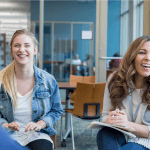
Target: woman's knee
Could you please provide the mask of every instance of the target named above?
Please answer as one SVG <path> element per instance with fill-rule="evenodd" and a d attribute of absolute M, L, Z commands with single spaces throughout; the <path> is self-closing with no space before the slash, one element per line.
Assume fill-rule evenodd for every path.
<path fill-rule="evenodd" d="M 100 141 L 98 140 L 102 141 L 106 139 L 118 139 L 119 138 L 124 139 L 124 135 L 120 132 L 114 129 L 106 127 L 102 128 L 98 133 L 97 136 L 97 141 Z"/>
<path fill-rule="evenodd" d="M 103 142 L 103 140 L 107 138 L 108 135 L 110 137 L 108 130 L 109 129 L 105 127 L 100 130 L 99 131 L 97 134 L 97 142 Z"/>
<path fill-rule="evenodd" d="M 27 143 L 27 147 L 31 150 L 53 150 L 53 145 L 50 141 L 43 139 L 40 139 L 33 141 L 28 144 Z"/>

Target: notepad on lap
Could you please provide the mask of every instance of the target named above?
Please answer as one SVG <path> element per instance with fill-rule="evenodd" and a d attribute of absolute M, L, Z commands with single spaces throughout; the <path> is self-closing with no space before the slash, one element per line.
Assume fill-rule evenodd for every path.
<path fill-rule="evenodd" d="M 94 121 L 90 123 L 88 127 L 89 128 L 96 129 L 104 127 L 109 127 L 117 130 L 131 137 L 135 138 L 137 136 L 131 133 L 131 132 L 136 130 L 134 128 L 130 128 L 123 126 L 113 124 L 101 122 L 95 121 Z"/>

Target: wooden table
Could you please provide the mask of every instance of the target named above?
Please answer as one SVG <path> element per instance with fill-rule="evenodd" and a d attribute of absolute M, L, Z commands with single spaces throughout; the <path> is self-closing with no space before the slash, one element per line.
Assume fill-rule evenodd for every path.
<path fill-rule="evenodd" d="M 66 91 L 66 101 L 65 108 L 68 109 L 70 108 L 70 92 L 71 92 L 75 89 L 76 89 L 77 84 L 73 84 L 68 82 L 58 82 L 59 89 L 65 89 Z M 66 133 L 64 137 L 63 136 L 63 140 L 61 137 L 61 142 L 63 142 L 65 143 L 65 139 L 67 138 L 70 133 L 71 129 L 70 128 L 70 114 L 67 112 L 65 112 L 65 125 Z M 64 145 L 62 143 L 60 144 Z"/>

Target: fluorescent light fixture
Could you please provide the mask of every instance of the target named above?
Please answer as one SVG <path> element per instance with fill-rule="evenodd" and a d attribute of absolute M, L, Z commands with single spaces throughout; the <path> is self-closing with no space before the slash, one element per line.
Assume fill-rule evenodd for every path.
<path fill-rule="evenodd" d="M 27 20 L 23 19 L 25 20 L 20 20 L 20 22 L 27 23 L 29 21 Z"/>
<path fill-rule="evenodd" d="M 19 28 L 27 28 L 27 25 L 22 25 L 16 24 L 10 25 L 12 24 L 1 24 L 0 27 L 6 27 Z"/>
<path fill-rule="evenodd" d="M 9 28 L 0 28 L 0 31 L 7 31 L 5 32 L 9 31 L 13 31 L 12 32 L 16 31 L 16 30 L 12 28 L 13 29 Z"/>
<path fill-rule="evenodd" d="M 8 32 L 0 31 L 0 33 L 6 33 L 6 35 L 13 35 L 14 32 Z"/>
<path fill-rule="evenodd" d="M 1 23 L 19 23 L 21 21 L 16 20 L 12 20 L 10 19 L 8 20 L 1 20 Z"/>
<path fill-rule="evenodd" d="M 12 14 L 9 12 L 0 12 L 0 15 L 8 16 Z"/>
<path fill-rule="evenodd" d="M 0 16 L 27 16 L 27 13 L 23 13 L 19 12 L 21 13 L 13 12 L 0 12 Z"/>
<path fill-rule="evenodd" d="M 29 21 L 26 19 L 19 19 L 15 18 L 17 19 L 2 19 L 1 22 L 4 23 L 27 23 Z"/>
<path fill-rule="evenodd" d="M 0 2 L 0 7 L 16 7 L 16 4 L 12 3 L 8 3 Z"/>

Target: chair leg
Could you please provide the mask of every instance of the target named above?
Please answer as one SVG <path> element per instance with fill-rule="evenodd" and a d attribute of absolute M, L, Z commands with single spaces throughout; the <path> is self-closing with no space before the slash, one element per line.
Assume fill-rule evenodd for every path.
<path fill-rule="evenodd" d="M 73 127 L 72 116 L 72 115 L 71 113 L 71 120 L 70 118 L 71 122 L 71 128 L 72 136 L 72 140 L 73 150 L 75 150 L 74 135 L 73 131 Z"/>

